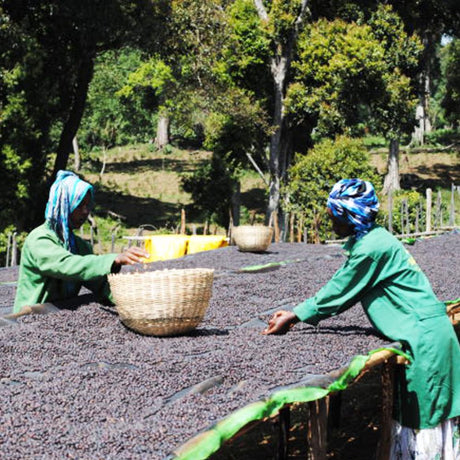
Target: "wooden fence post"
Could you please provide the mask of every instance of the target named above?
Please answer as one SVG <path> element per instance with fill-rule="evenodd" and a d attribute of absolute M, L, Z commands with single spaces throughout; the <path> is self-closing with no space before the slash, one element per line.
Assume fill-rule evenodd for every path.
<path fill-rule="evenodd" d="M 290 216 L 289 233 L 289 242 L 292 243 L 294 242 L 294 230 L 295 214 L 293 211 Z"/>
<path fill-rule="evenodd" d="M 290 406 L 285 406 L 279 411 L 278 420 L 278 436 L 279 440 L 278 445 L 278 450 L 276 458 L 278 460 L 287 460 L 289 451 L 288 450 L 288 444 L 290 424 Z"/>
<path fill-rule="evenodd" d="M 388 193 L 388 231 L 391 233 L 393 233 L 393 197 L 392 190 L 391 187 Z"/>
<path fill-rule="evenodd" d="M 186 220 L 185 209 L 182 208 L 181 211 L 181 228 L 180 233 L 181 235 L 185 235 L 186 231 Z"/>
<path fill-rule="evenodd" d="M 273 211 L 272 215 L 273 217 L 274 235 L 274 239 L 275 243 L 278 243 L 280 240 L 280 231 L 278 223 L 278 215 L 276 211 Z"/>
<path fill-rule="evenodd" d="M 302 242 L 303 226 L 303 217 L 301 214 L 298 218 L 297 223 L 297 241 L 298 243 Z"/>
<path fill-rule="evenodd" d="M 410 229 L 410 222 L 409 207 L 409 203 L 407 199 L 405 201 L 406 225 L 406 233 L 409 234 L 410 234 L 411 230 Z"/>
<path fill-rule="evenodd" d="M 429 188 L 427 188 L 426 193 L 426 232 L 430 232 L 431 230 L 431 218 L 432 198 L 432 190 Z"/>
<path fill-rule="evenodd" d="M 6 256 L 5 267 L 9 267 L 10 255 L 10 251 L 12 240 L 12 234 L 10 233 L 8 234 L 7 247 L 7 252 Z"/>
<path fill-rule="evenodd" d="M 17 233 L 15 232 L 13 232 L 12 239 L 12 247 L 11 262 L 11 266 L 16 266 L 17 264 L 17 242 L 16 237 Z"/>
<path fill-rule="evenodd" d="M 327 452 L 327 397 L 321 399 L 309 402 L 308 405 L 309 411 L 307 436 L 308 450 L 308 458 L 312 460 L 325 460 Z"/>
<path fill-rule="evenodd" d="M 439 228 L 443 226 L 442 199 L 441 192 L 442 191 L 438 190 L 436 202 L 435 215 L 435 227 L 439 229 Z"/>
<path fill-rule="evenodd" d="M 393 391 L 394 367 L 396 364 L 396 358 L 394 357 L 386 361 L 382 366 L 381 376 L 382 388 L 382 404 L 380 437 L 377 448 L 376 460 L 386 460 L 390 457 L 391 439 L 391 430 L 393 401 Z"/>
<path fill-rule="evenodd" d="M 451 194 L 450 207 L 449 224 L 450 228 L 455 226 L 455 188 L 456 190 L 455 184 L 451 183 Z"/>
<path fill-rule="evenodd" d="M 405 229 L 405 221 L 404 223 L 405 215 L 405 206 L 406 200 L 404 199 L 402 199 L 400 205 L 400 233 L 404 233 Z"/>

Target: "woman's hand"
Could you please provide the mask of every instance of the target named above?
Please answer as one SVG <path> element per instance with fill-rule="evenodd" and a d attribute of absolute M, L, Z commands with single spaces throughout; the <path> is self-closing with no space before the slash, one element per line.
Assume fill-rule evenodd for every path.
<path fill-rule="evenodd" d="M 130 265 L 138 263 L 142 263 L 144 258 L 149 258 L 149 253 L 142 249 L 138 247 L 133 246 L 124 251 L 123 253 L 118 255 L 115 260 L 114 263 L 119 266 L 124 265 Z"/>
<path fill-rule="evenodd" d="M 297 316 L 291 311 L 280 310 L 280 311 L 275 312 L 268 322 L 268 327 L 261 333 L 265 335 L 274 334 L 284 334 L 290 330 L 299 320 Z"/>

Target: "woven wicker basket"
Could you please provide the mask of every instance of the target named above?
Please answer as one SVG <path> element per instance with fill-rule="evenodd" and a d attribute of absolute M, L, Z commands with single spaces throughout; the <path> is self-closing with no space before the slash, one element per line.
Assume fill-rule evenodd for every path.
<path fill-rule="evenodd" d="M 194 329 L 201 321 L 207 309 L 212 292 L 213 277 L 214 269 L 181 269 L 150 271 L 152 272 L 119 274 L 107 275 L 115 303 L 122 322 L 129 328 L 146 335 L 166 336 L 182 334 Z"/>
<path fill-rule="evenodd" d="M 273 234 L 273 228 L 266 226 L 238 226 L 233 228 L 232 232 L 235 243 L 240 251 L 247 252 L 262 252 L 268 249 L 271 243 Z"/>

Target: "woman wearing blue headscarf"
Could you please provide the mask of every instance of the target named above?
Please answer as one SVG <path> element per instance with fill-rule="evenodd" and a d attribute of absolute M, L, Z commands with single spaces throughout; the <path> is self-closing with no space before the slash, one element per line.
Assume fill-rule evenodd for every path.
<path fill-rule="evenodd" d="M 21 254 L 18 283 L 13 312 L 18 312 L 25 306 L 62 300 L 77 296 L 82 285 L 91 290 L 102 301 L 111 300 L 110 291 L 106 275 L 119 271 L 122 265 L 138 263 L 142 261 L 142 257 L 147 257 L 148 253 L 138 248 L 133 247 L 121 254 L 94 255 L 91 246 L 85 241 L 74 234 L 74 230 L 80 228 L 88 217 L 93 205 L 93 187 L 79 178 L 76 174 L 68 171 L 59 171 L 55 181 L 51 187 L 45 213 L 45 222 L 30 233 L 25 241 Z"/>
<path fill-rule="evenodd" d="M 401 243 L 385 229 L 375 224 L 379 203 L 372 184 L 359 179 L 343 179 L 333 186 L 327 204 L 327 212 L 332 221 L 334 231 L 341 237 L 349 237 L 344 247 L 348 256 L 347 260 L 326 285 L 314 296 L 297 305 L 292 311 L 278 311 L 272 317 L 264 334 L 284 334 L 300 320 L 315 326 L 321 320 L 340 313 L 360 302 L 370 321 L 379 332 L 393 341 L 399 341 L 412 361 L 398 377 L 396 396 L 398 407 L 394 415 L 391 459 L 432 459 L 436 458 L 451 459 L 460 458 L 459 432 L 453 419 L 460 416 L 460 345 L 446 312 L 446 306 L 437 299 L 427 278 Z"/>

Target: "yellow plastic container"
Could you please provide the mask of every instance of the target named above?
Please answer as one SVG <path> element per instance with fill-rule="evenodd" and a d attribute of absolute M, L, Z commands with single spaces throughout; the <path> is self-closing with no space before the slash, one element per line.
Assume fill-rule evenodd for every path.
<path fill-rule="evenodd" d="M 156 261 L 172 259 L 182 257 L 187 253 L 187 249 L 189 238 L 187 235 L 154 235 L 145 237 L 145 250 L 150 253 L 150 257 L 144 260 L 146 263 Z"/>
<path fill-rule="evenodd" d="M 188 245 L 187 254 L 193 254 L 199 252 L 217 249 L 221 247 L 228 246 L 228 240 L 226 236 L 220 235 L 190 235 Z"/>

